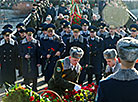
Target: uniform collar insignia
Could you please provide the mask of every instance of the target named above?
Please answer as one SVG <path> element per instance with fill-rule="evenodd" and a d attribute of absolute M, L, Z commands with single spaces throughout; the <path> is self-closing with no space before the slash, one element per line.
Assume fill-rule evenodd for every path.
<path fill-rule="evenodd" d="M 4 45 L 5 44 L 5 40 L 3 38 L 0 42 L 0 46 Z"/>
<path fill-rule="evenodd" d="M 125 81 L 129 81 L 133 80 L 138 79 L 138 71 L 134 68 L 130 69 L 120 69 L 115 73 L 110 76 L 112 78 L 118 80 Z"/>

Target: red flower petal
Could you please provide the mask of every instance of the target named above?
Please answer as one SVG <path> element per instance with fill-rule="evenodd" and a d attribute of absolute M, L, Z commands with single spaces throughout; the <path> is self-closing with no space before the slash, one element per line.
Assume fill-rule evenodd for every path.
<path fill-rule="evenodd" d="M 30 101 L 34 101 L 34 97 L 32 95 L 29 100 Z"/>

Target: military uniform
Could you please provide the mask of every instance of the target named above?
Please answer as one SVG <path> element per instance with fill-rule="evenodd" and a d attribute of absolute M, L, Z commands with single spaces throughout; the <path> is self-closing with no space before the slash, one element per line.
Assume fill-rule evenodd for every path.
<path fill-rule="evenodd" d="M 92 75 L 95 74 L 96 78 L 97 85 L 98 83 L 102 76 L 101 77 L 102 67 L 102 58 L 103 54 L 102 53 L 104 48 L 103 39 L 97 36 L 94 36 L 93 39 L 90 35 L 88 38 L 88 42 L 90 49 L 90 53 L 88 54 L 90 54 L 89 58 L 90 56 L 89 67 L 87 70 L 88 76 L 88 83 L 91 84 L 92 82 Z M 94 30 L 92 31 L 96 33 L 96 27 L 90 26 L 89 28 L 90 32 L 92 30 Z"/>
<path fill-rule="evenodd" d="M 111 67 L 108 65 L 107 66 L 105 70 L 105 77 L 109 76 L 109 75 L 114 73 L 119 70 L 121 66 L 117 59 L 116 58 L 116 62 L 115 66 Z"/>
<path fill-rule="evenodd" d="M 138 71 L 136 71 L 136 69 L 132 67 L 130 68 L 125 68 L 128 66 L 124 65 L 124 68 L 119 69 L 117 72 L 108 77 L 104 80 L 101 81 L 99 85 L 98 92 L 96 99 L 96 102 L 138 102 L 137 92 L 138 88 Z M 129 63 L 134 64 L 136 60 L 138 57 L 138 41 L 132 38 L 128 37 L 121 39 L 118 41 L 117 48 L 118 54 L 121 60 L 127 64 Z"/>
<path fill-rule="evenodd" d="M 29 85 L 30 80 L 33 80 L 33 90 L 36 91 L 37 91 L 37 72 L 38 74 L 37 64 L 40 64 L 40 58 L 39 49 L 40 45 L 39 41 L 33 38 L 31 41 L 27 41 L 26 37 L 25 39 L 22 40 L 22 42 L 20 46 L 20 56 L 22 57 L 23 61 L 23 68 L 22 70 L 24 79 L 25 85 Z M 32 28 L 27 28 L 27 32 L 32 32 L 34 33 Z M 30 58 L 26 59 L 28 58 L 25 58 L 25 55 L 30 55 Z"/>
<path fill-rule="evenodd" d="M 105 49 L 113 49 L 111 48 L 116 49 L 116 46 L 117 42 L 122 36 L 116 33 L 114 34 L 114 38 L 112 38 L 110 33 L 106 35 L 104 41 L 105 45 Z"/>
<path fill-rule="evenodd" d="M 81 32 L 80 30 L 80 34 L 85 38 L 87 38 L 88 37 L 90 33 L 88 29 L 89 23 L 87 20 L 82 20 L 81 22 L 81 26 L 85 26 L 86 27 L 86 31 L 82 30 Z"/>
<path fill-rule="evenodd" d="M 66 48 L 66 50 L 65 55 L 68 56 L 69 55 L 69 51 L 71 47 L 76 46 L 82 48 L 84 52 L 84 55 L 80 62 L 81 66 L 83 66 L 84 67 L 81 74 L 79 80 L 80 78 L 79 83 L 80 84 L 82 84 L 85 79 L 86 73 L 86 69 L 85 68 L 86 64 L 89 64 L 89 47 L 86 39 L 81 35 L 80 34 L 76 40 L 73 34 L 67 41 Z M 73 29 L 81 29 L 81 27 L 77 25 L 73 25 L 72 28 Z"/>
<path fill-rule="evenodd" d="M 15 70 L 17 63 L 17 54 L 18 56 L 17 42 L 11 38 L 10 38 L 8 42 L 7 43 L 5 39 L 2 39 L 0 42 L 0 65 L 1 69 L 0 67 L 1 73 L 1 77 L 3 78 L 1 78 L 3 83 L 7 82 L 7 83 L 11 84 L 15 84 L 14 83 L 16 79 L 16 74 Z M 7 36 L 8 35 L 12 33 L 13 32 L 9 29 L 5 29 L 2 33 L 2 34 Z M 10 75 L 9 73 L 10 71 Z"/>
<path fill-rule="evenodd" d="M 59 55 L 62 55 L 65 49 L 65 46 L 62 40 L 58 35 L 55 34 L 51 37 L 48 36 L 48 35 L 44 37 L 44 38 L 40 40 L 41 46 L 40 50 L 43 62 L 42 60 L 42 66 L 43 72 L 42 70 L 44 77 L 45 75 L 45 80 L 47 83 L 52 76 L 54 69 L 54 65 L 55 67 L 56 61 L 61 57 L 59 56 L 55 56 L 55 55 L 58 50 L 61 54 Z M 54 27 L 54 26 L 53 24 L 49 24 L 47 27 L 47 29 L 50 28 L 50 29 Z M 47 55 L 49 54 L 52 56 L 48 59 L 47 60 Z"/>
<path fill-rule="evenodd" d="M 75 67 L 73 71 L 72 68 L 72 67 L 69 60 L 69 57 L 66 57 L 66 58 L 58 60 L 54 70 L 54 74 L 53 76 L 48 83 L 48 88 L 55 91 L 60 94 L 60 95 L 64 93 L 65 89 L 73 90 L 75 85 L 75 83 L 77 83 L 80 73 L 81 69 L 81 67 L 78 63 L 76 66 L 76 69 Z"/>

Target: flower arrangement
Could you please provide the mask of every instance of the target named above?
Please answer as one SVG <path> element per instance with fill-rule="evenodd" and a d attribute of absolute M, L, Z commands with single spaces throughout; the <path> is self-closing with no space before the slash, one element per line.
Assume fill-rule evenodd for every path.
<path fill-rule="evenodd" d="M 66 90 L 68 91 L 65 91 L 65 94 L 61 97 L 63 102 L 94 102 L 96 95 L 98 86 L 93 83 L 92 84 L 88 84 L 88 85 L 81 88 L 81 90 L 77 91 L 74 90 L 70 91 Z M 46 98 L 53 97 L 51 99 L 53 99 L 52 102 L 54 99 L 59 100 L 55 102 L 59 102 L 60 100 L 55 97 L 54 97 L 55 96 L 48 93 L 47 94 L 43 93 L 43 98 L 46 97 Z M 44 89 L 47 90 L 47 88 Z"/>
<path fill-rule="evenodd" d="M 74 91 L 66 91 L 64 96 L 62 97 L 65 99 L 62 99 L 66 102 L 71 102 L 69 101 L 75 102 L 79 102 L 77 101 L 82 102 L 89 102 L 87 101 L 92 102 L 94 102 L 96 95 L 98 86 L 93 83 L 92 84 L 88 84 L 88 85 L 81 88 L 82 89 L 78 91 L 72 90 Z"/>
<path fill-rule="evenodd" d="M 49 101 L 44 101 L 44 100 L 40 95 L 33 91 L 31 90 L 33 89 L 27 89 L 21 86 L 22 85 L 17 86 L 17 83 L 14 87 L 13 85 L 10 89 L 9 88 L 6 94 L 2 99 L 2 102 L 47 102 Z"/>
<path fill-rule="evenodd" d="M 62 102 L 62 100 L 60 96 L 55 92 L 51 90 L 46 90 L 49 88 L 45 88 L 45 90 L 42 90 L 37 93 L 41 94 L 42 97 L 45 102 L 47 102 L 47 99 L 50 100 L 48 102 Z"/>

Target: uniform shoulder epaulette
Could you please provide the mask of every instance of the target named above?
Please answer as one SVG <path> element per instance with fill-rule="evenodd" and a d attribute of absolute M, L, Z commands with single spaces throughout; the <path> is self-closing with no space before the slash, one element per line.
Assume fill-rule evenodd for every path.
<path fill-rule="evenodd" d="M 26 44 L 27 42 L 26 38 L 24 38 L 21 43 L 22 44 Z"/>
<path fill-rule="evenodd" d="M 100 37 L 96 36 L 95 35 L 95 40 L 98 42 L 100 42 Z"/>
<path fill-rule="evenodd" d="M 115 36 L 120 38 L 122 36 L 120 34 L 116 33 L 115 32 Z"/>
<path fill-rule="evenodd" d="M 15 40 L 11 39 L 10 40 L 10 44 L 13 45 L 17 44 L 17 42 Z"/>
<path fill-rule="evenodd" d="M 4 45 L 5 44 L 5 40 L 3 38 L 0 42 L 0 46 Z"/>
<path fill-rule="evenodd" d="M 34 39 L 33 38 L 32 43 L 36 43 L 34 44 L 38 43 L 38 40 Z"/>
<path fill-rule="evenodd" d="M 110 37 L 109 33 L 104 37 L 106 38 Z"/>
<path fill-rule="evenodd" d="M 61 42 L 61 38 L 56 34 L 54 34 L 54 40 L 59 40 L 57 41 Z"/>

